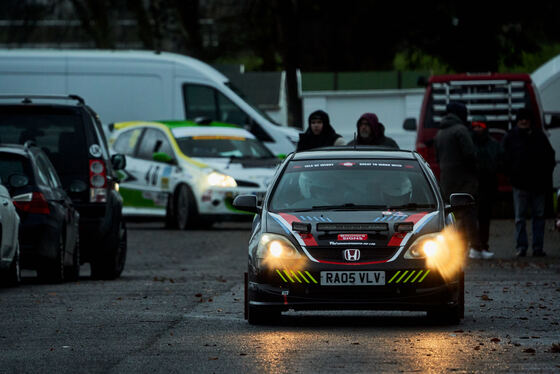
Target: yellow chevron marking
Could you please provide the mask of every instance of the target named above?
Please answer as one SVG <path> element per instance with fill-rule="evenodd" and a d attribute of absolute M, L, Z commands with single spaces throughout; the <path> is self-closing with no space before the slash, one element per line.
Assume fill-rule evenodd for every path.
<path fill-rule="evenodd" d="M 403 283 L 407 283 L 407 282 L 412 276 L 415 272 L 415 270 L 413 270 L 410 274 L 403 282 Z"/>
<path fill-rule="evenodd" d="M 288 270 L 284 270 L 285 275 L 289 278 L 292 283 L 294 283 L 294 281 L 291 277 L 287 271 Z"/>
<path fill-rule="evenodd" d="M 414 278 L 411 282 L 412 283 L 414 283 L 419 276 L 423 273 L 423 270 L 420 270 L 419 272 Z"/>
<path fill-rule="evenodd" d="M 292 271 L 291 272 L 291 273 L 296 279 L 299 283 L 302 283 L 298 276 Z"/>
<path fill-rule="evenodd" d="M 419 280 L 419 284 L 420 283 L 425 279 L 428 274 L 429 274 L 430 270 L 427 270 L 423 277 Z"/>
<path fill-rule="evenodd" d="M 391 283 L 400 272 L 400 271 L 401 270 L 397 271 L 394 275 L 388 282 L 389 283 Z"/>
<path fill-rule="evenodd" d="M 280 277 L 285 281 L 283 282 L 287 282 L 287 281 L 279 270 L 277 269 L 276 271 Z"/>
<path fill-rule="evenodd" d="M 408 270 L 406 270 L 399 278 L 396 282 L 397 283 L 399 283 L 408 272 Z"/>
<path fill-rule="evenodd" d="M 309 282 L 306 278 L 301 271 L 298 271 L 299 274 L 306 283 L 310 283 Z"/>
<path fill-rule="evenodd" d="M 312 275 L 307 271 L 305 271 L 306 275 L 308 275 L 311 280 L 316 284 L 318 283 Z"/>

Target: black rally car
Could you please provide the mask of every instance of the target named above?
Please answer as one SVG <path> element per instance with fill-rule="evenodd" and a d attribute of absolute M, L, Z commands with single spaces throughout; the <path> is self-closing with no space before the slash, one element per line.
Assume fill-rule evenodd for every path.
<path fill-rule="evenodd" d="M 415 152 L 359 148 L 335 147 L 327 149 L 290 154 L 282 164 L 261 206 L 257 206 L 256 196 L 238 196 L 233 203 L 236 208 L 257 213 L 249 246 L 249 259 L 246 286 L 246 316 L 250 323 L 266 323 L 279 317 L 282 311 L 335 309 L 408 310 L 428 311 L 428 316 L 457 324 L 464 314 L 464 277 L 463 266 L 465 246 L 454 228 L 454 212 L 475 204 L 469 194 L 453 194 L 449 205 L 445 205 L 436 180 L 427 163 Z"/>

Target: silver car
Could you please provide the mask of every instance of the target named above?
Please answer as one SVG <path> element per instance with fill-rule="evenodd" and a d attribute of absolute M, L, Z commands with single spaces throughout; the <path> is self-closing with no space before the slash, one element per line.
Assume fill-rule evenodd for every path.
<path fill-rule="evenodd" d="M 19 247 L 18 236 L 20 220 L 12 201 L 8 190 L 4 186 L 0 184 L 0 273 L 0 286 L 10 285 L 14 286 L 20 283 L 21 278 L 19 258 Z"/>

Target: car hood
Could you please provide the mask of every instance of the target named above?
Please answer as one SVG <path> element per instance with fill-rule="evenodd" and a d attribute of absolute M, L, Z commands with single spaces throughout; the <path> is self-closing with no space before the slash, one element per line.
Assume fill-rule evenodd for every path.
<path fill-rule="evenodd" d="M 349 247 L 360 248 L 397 247 L 411 244 L 413 239 L 421 234 L 440 231 L 443 229 L 441 220 L 436 219 L 439 211 L 362 211 L 288 212 L 276 213 L 268 212 L 266 231 L 288 236 L 297 241 L 303 247 L 338 247 L 342 248 Z M 310 233 L 303 233 L 294 231 L 292 225 L 295 221 L 310 225 Z M 413 223 L 413 232 L 398 232 L 397 227 L 402 223 Z"/>
<path fill-rule="evenodd" d="M 229 175 L 238 181 L 241 180 L 248 181 L 260 184 L 263 187 L 267 187 L 279 164 L 280 164 L 280 160 L 275 158 L 267 159 L 235 159 L 231 160 L 228 158 L 195 158 L 195 160 L 202 162 L 218 172 Z"/>

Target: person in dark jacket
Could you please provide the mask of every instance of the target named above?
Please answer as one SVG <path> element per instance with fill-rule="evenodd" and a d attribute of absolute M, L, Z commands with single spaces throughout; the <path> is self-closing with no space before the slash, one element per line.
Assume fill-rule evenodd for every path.
<path fill-rule="evenodd" d="M 297 147 L 297 151 L 302 151 L 320 147 L 344 145 L 345 143 L 344 139 L 340 135 L 336 133 L 331 124 L 330 119 L 327 113 L 321 110 L 317 110 L 310 115 L 308 119 L 309 128 L 303 133 L 300 133 Z"/>
<path fill-rule="evenodd" d="M 532 218 L 532 246 L 533 256 L 546 256 L 543 249 L 544 239 L 544 229 L 545 199 L 546 193 L 551 192 L 552 182 L 552 173 L 555 166 L 555 153 L 547 137 L 542 130 L 533 126 L 534 120 L 532 112 L 524 108 L 518 111 L 516 117 L 517 124 L 506 135 L 503 140 L 505 169 L 510 178 L 513 189 L 513 195 L 516 231 L 516 248 L 518 257 L 526 256 L 528 245 L 528 239 L 526 229 L 526 219 L 530 210 Z"/>
<path fill-rule="evenodd" d="M 375 145 L 398 149 L 399 148 L 396 142 L 392 138 L 384 136 L 385 128 L 383 124 L 379 122 L 377 115 L 373 113 L 364 113 L 357 122 L 357 138 L 348 143 L 348 145 Z"/>
<path fill-rule="evenodd" d="M 478 241 L 469 252 L 469 257 L 477 259 L 491 259 L 495 254 L 489 250 L 489 230 L 493 203 L 497 190 L 497 173 L 501 166 L 502 152 L 500 144 L 490 136 L 484 116 L 474 117 L 471 125 L 473 140 L 476 150 L 476 166 L 478 178 L 477 208 L 478 230 Z"/>
<path fill-rule="evenodd" d="M 454 193 L 470 193 L 476 200 L 478 189 L 478 182 L 476 172 L 476 150 L 469 130 L 467 126 L 467 107 L 461 102 L 450 102 L 445 109 L 447 113 L 440 122 L 440 128 L 434 140 L 437 161 L 440 168 L 440 184 L 445 201 L 449 202 L 450 195 Z M 478 242 L 478 237 L 476 221 L 476 207 L 456 213 L 460 229 L 466 237 L 471 246 Z"/>

